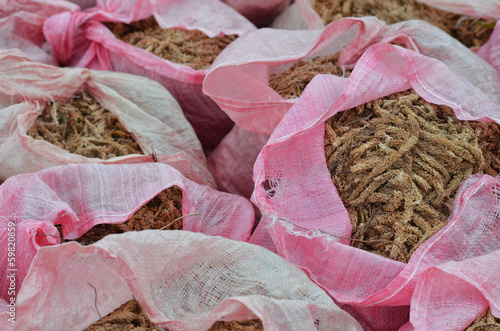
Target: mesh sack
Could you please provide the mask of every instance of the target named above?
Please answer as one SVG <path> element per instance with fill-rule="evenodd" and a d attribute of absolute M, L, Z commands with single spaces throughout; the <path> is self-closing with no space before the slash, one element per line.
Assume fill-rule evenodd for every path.
<path fill-rule="evenodd" d="M 452 261 L 426 270 L 420 278 L 412 298 L 410 323 L 406 326 L 406 330 L 429 330 L 433 329 L 464 330 L 474 322 L 476 318 L 487 312 L 498 318 L 500 314 L 500 289 L 498 283 L 498 276 L 499 272 L 498 263 L 500 256 L 498 248 L 489 253 L 462 261 Z M 482 183 L 476 186 L 485 194 L 478 194 L 471 198 L 478 206 L 486 208 L 490 212 L 498 213 L 498 179 L 489 178 L 481 179 Z M 491 226 L 498 228 L 498 217 L 495 222 L 491 222 Z M 486 328 L 482 330 L 495 330 Z"/>
<path fill-rule="evenodd" d="M 499 0 L 416 0 L 416 2 L 436 8 L 446 12 L 464 15 L 467 17 L 493 19 L 497 20 L 500 15 L 499 4 Z M 283 13 L 276 18 L 272 25 L 273 28 L 284 29 L 290 29 L 295 30 L 307 28 L 312 29 L 320 29 L 325 26 L 319 14 L 315 11 L 314 7 L 317 0 L 296 0 L 294 4 L 290 5 Z"/>
<path fill-rule="evenodd" d="M 227 4 L 235 9 L 243 15 L 257 26 L 261 27 L 267 25 L 288 6 L 290 5 L 291 0 L 222 0 Z"/>
<path fill-rule="evenodd" d="M 5 178 L 19 174 L 37 171 L 49 167 L 71 163 L 136 163 L 157 161 L 171 165 L 193 180 L 206 185 L 215 186 L 215 182 L 207 167 L 201 146 L 193 130 L 172 95 L 159 84 L 146 78 L 127 74 L 71 68 L 59 68 L 31 61 L 17 51 L 4 51 L 0 55 L 0 105 L 3 116 L 0 122 L 0 157 L 3 161 L 0 165 L 0 178 Z M 68 100 L 83 88 L 96 98 L 102 106 L 111 112 L 136 140 L 145 155 L 131 154 L 102 160 L 71 153 L 47 142 L 27 135 L 28 131 L 49 102 L 55 100 Z"/>
<path fill-rule="evenodd" d="M 495 102 L 500 104 L 500 81 L 497 73 L 491 66 L 460 43 L 439 29 L 423 21 L 411 21 L 388 25 L 373 17 L 347 18 L 336 21 L 321 30 L 305 31 L 294 31 L 270 29 L 261 29 L 236 40 L 219 55 L 203 83 L 203 91 L 209 96 L 244 130 L 270 135 L 281 119 L 298 98 L 285 99 L 269 85 L 270 74 L 281 73 L 300 60 L 323 56 L 329 56 L 341 51 L 338 64 L 345 69 L 352 69 L 359 58 L 368 47 L 377 43 L 390 43 L 403 45 L 407 48 L 442 61 L 452 69 L 454 73 L 465 78 L 485 93 Z"/>
<path fill-rule="evenodd" d="M 476 18 L 492 19 L 497 22 L 500 18 L 500 1 L 496 0 L 479 1 L 465 0 L 419 0 L 419 2 L 438 8 L 445 11 L 455 12 L 461 14 Z M 493 66 L 496 70 L 500 72 L 500 63 L 499 59 L 500 49 L 500 28 L 497 23 L 492 34 L 486 43 L 480 49 L 476 50 L 477 54 Z"/>
<path fill-rule="evenodd" d="M 17 298 L 18 319 L 15 325 L 17 329 L 40 328 L 44 330 L 81 329 L 99 319 L 96 307 L 102 317 L 107 314 L 134 297 L 145 310 L 153 323 L 169 330 L 208 330 L 216 320 L 262 319 L 265 330 L 362 330 L 351 316 L 337 307 L 324 291 L 309 280 L 306 274 L 276 255 L 256 245 L 201 234 L 178 231 L 147 231 L 109 236 L 92 246 L 84 247 L 74 243 L 42 248 L 35 258 L 29 274 Z M 0 323 L 2 329 L 9 330 L 11 326 L 3 312 Z M 62 309 L 64 313 L 57 319 L 52 317 Z"/>
<path fill-rule="evenodd" d="M 37 251 L 43 246 L 54 245 L 60 242 L 58 229 L 54 225 L 62 225 L 63 238 L 69 240 L 78 238 L 95 225 L 105 223 L 110 224 L 123 223 L 143 205 L 163 190 L 175 185 L 183 191 L 182 200 L 183 230 L 197 232 L 243 241 L 248 241 L 254 222 L 254 211 L 251 203 L 244 198 L 217 191 L 189 180 L 171 166 L 157 163 L 127 165 L 75 164 L 48 169 L 35 173 L 21 175 L 7 179 L 0 187 L 0 232 L 0 246 L 7 247 L 7 232 L 14 221 L 16 236 L 16 248 L 17 288 L 18 290 Z M 6 299 L 8 284 L 6 277 L 7 269 L 7 250 L 1 250 L 0 260 L 5 262 L 0 274 L 3 278 L 0 284 L 1 297 Z"/>
<path fill-rule="evenodd" d="M 253 168 L 256 158 L 269 137 L 265 135 L 247 131 L 242 129 L 236 124 L 227 136 L 226 136 L 208 158 L 208 168 L 214 176 L 216 180 L 218 189 L 234 194 L 237 194 L 249 199 L 253 191 Z"/>
<path fill-rule="evenodd" d="M 5 50 L 14 49 L 20 49 L 32 59 L 36 61 L 54 65 L 58 62 L 45 50 L 48 49 L 44 39 L 43 30 L 43 24 L 50 16 L 67 11 L 77 11 L 78 7 L 66 1 L 56 0 L 52 0 L 42 1 L 38 0 L 16 1 L 2 0 L 0 3 L 0 48 Z"/>
<path fill-rule="evenodd" d="M 235 34 L 242 35 L 255 29 L 253 25 L 233 9 L 217 0 L 191 0 L 173 1 L 129 0 L 125 1 L 105 0 L 98 2 L 96 6 L 81 13 L 65 13 L 51 17 L 44 26 L 44 35 L 51 45 L 55 57 L 61 64 L 85 68 L 125 72 L 144 76 L 159 82 L 170 91 L 179 103 L 189 121 L 192 125 L 207 153 L 212 150 L 230 130 L 234 124 L 218 107 L 213 101 L 202 93 L 201 86 L 208 69 L 197 70 L 187 66 L 162 59 L 145 50 L 128 44 L 118 39 L 102 22 L 118 22 L 129 23 L 147 18 L 153 15 L 161 28 L 177 28 L 189 30 L 199 30 L 210 37 Z"/>
<path fill-rule="evenodd" d="M 96 5 L 97 0 L 68 0 L 66 1 L 71 2 L 77 5 L 83 10 L 87 9 Z"/>
<path fill-rule="evenodd" d="M 422 98 L 431 103 L 449 106 L 453 109 L 458 119 L 492 121 L 500 123 L 500 108 L 488 99 L 485 94 L 464 79 L 456 75 L 443 63 L 398 46 L 381 44 L 373 46 L 362 56 L 348 80 L 331 75 L 318 75 L 307 87 L 299 101 L 293 106 L 278 126 L 259 156 L 254 167 L 255 190 L 252 197 L 263 216 L 250 242 L 273 247 L 275 251 L 304 270 L 338 302 L 359 306 L 409 306 L 417 278 L 427 269 L 451 261 L 460 261 L 487 254 L 499 248 L 498 229 L 492 226 L 493 219 L 487 216 L 489 211 L 467 201 L 474 192 L 470 187 L 477 181 L 477 177 L 468 180 L 457 193 L 448 224 L 415 251 L 407 264 L 349 246 L 352 227 L 348 214 L 333 183 L 326 164 L 324 144 L 325 121 L 336 113 L 394 93 L 413 88 Z"/>

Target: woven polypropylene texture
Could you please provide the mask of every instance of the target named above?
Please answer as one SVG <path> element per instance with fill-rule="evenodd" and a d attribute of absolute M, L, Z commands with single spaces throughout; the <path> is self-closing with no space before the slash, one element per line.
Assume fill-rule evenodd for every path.
<path fill-rule="evenodd" d="M 247 35 L 232 43 L 220 54 L 206 78 L 202 90 L 215 100 L 221 108 L 244 130 L 270 135 L 276 126 L 297 99 L 284 99 L 269 84 L 269 76 L 274 73 L 285 71 L 288 67 L 300 60 L 321 56 L 333 55 L 338 52 L 342 51 L 339 61 L 340 65 L 351 70 L 366 49 L 374 44 L 381 43 L 399 44 L 425 55 L 442 61 L 456 74 L 468 80 L 487 95 L 494 102 L 500 104 L 500 80 L 497 72 L 486 62 L 443 31 L 423 21 L 410 21 L 388 25 L 374 17 L 346 18 L 332 23 L 321 30 L 303 31 L 296 31 L 269 29 L 261 29 Z"/>
<path fill-rule="evenodd" d="M 418 2 L 449 12 L 480 18 L 492 18 L 496 20 L 500 19 L 500 13 L 499 0 L 415 0 Z M 315 0 L 295 0 L 295 3 L 290 6 L 291 10 L 281 13 L 271 27 L 275 28 L 299 29 L 305 26 L 311 29 L 319 29 L 325 26 L 318 13 L 314 10 Z"/>
<path fill-rule="evenodd" d="M 500 0 L 483 0 L 479 1 L 469 0 L 415 0 L 418 2 L 426 4 L 430 6 L 435 7 L 444 11 L 452 12 L 473 17 L 484 18 L 492 18 L 496 20 L 500 19 Z"/>
<path fill-rule="evenodd" d="M 104 316 L 134 297 L 143 307 L 153 323 L 171 330 L 208 330 L 216 320 L 228 320 L 261 319 L 266 330 L 361 330 L 360 326 L 350 315 L 338 308 L 325 292 L 309 280 L 306 274 L 278 256 L 258 246 L 226 239 L 181 231 L 146 231 L 112 235 L 91 246 L 83 247 L 75 243 L 41 249 L 33 262 L 32 268 L 18 297 L 17 309 L 24 312 L 16 321 L 15 329 L 19 330 L 42 326 L 44 330 L 81 329 L 99 319 L 95 302 L 100 314 Z M 3 330 L 12 328 L 4 317 L 0 322 Z M 52 318 L 62 307 L 65 311 L 56 318 Z"/>
<path fill-rule="evenodd" d="M 79 7 L 67 1 L 49 0 L 45 1 L 35 0 L 16 1 L 2 0 L 0 3 L 0 49 L 20 49 L 32 59 L 41 62 L 56 65 L 55 58 L 45 51 L 46 47 L 43 32 L 43 24 L 50 16 L 67 11 L 77 11 Z"/>
<path fill-rule="evenodd" d="M 15 222 L 16 232 L 17 279 L 19 288 L 37 251 L 42 247 L 59 243 L 59 235 L 55 225 L 61 224 L 64 239 L 77 239 L 95 225 L 103 223 L 123 223 L 138 209 L 163 190 L 174 185 L 178 186 L 183 192 L 183 215 L 191 215 L 183 218 L 183 230 L 197 232 L 244 241 L 248 240 L 254 224 L 254 212 L 251 203 L 244 198 L 217 191 L 189 180 L 171 166 L 157 163 L 127 165 L 79 164 L 56 167 L 31 174 L 21 175 L 7 179 L 0 187 L 0 243 L 7 247 L 7 230 L 9 222 Z M 0 283 L 1 297 L 5 299 L 7 292 L 7 250 L 0 252 L 0 260 L 6 262 L 0 273 L 3 277 Z"/>
<path fill-rule="evenodd" d="M 268 136 L 244 130 L 237 125 L 235 125 L 229 134 L 225 137 L 214 151 L 208 158 L 208 168 L 214 176 L 216 180 L 218 189 L 231 193 L 240 195 L 249 199 L 253 191 L 253 167 L 256 159 L 262 148 L 268 140 Z"/>
<path fill-rule="evenodd" d="M 163 86 L 146 78 L 127 74 L 72 68 L 59 68 L 31 61 L 17 51 L 0 51 L 0 107 L 4 115 L 0 121 L 0 157 L 3 161 L 0 166 L 0 178 L 5 178 L 19 174 L 37 171 L 49 167 L 71 163 L 87 163 L 91 162 L 114 163 L 130 163 L 153 162 L 153 158 L 150 154 L 155 154 L 158 162 L 170 164 L 195 181 L 215 187 L 215 182 L 207 167 L 200 142 L 176 101 Z M 135 138 L 145 155 L 134 154 L 102 160 L 71 153 L 45 141 L 34 139 L 26 134 L 49 101 L 68 100 L 81 89 L 85 89 L 96 97 L 103 107 L 109 110 Z"/>
<path fill-rule="evenodd" d="M 208 69 L 198 70 L 162 59 L 144 50 L 128 44 L 116 38 L 101 22 L 121 22 L 128 23 L 154 16 L 161 28 L 178 28 L 190 30 L 199 30 L 211 37 L 227 34 L 244 35 L 256 27 L 232 8 L 217 0 L 186 0 L 178 1 L 162 0 L 158 1 L 146 0 L 130 0 L 124 1 L 106 0 L 97 2 L 96 6 L 79 13 L 65 13 L 51 17 L 44 25 L 44 34 L 51 46 L 55 57 L 60 63 L 72 66 L 94 69 L 119 71 L 144 76 L 159 82 L 170 91 L 179 103 L 187 118 L 193 126 L 203 146 L 209 150 L 214 148 L 231 129 L 234 123 L 219 108 L 213 101 L 202 93 L 201 86 Z"/>
<path fill-rule="evenodd" d="M 488 185 L 493 179 L 488 176 L 475 176 L 464 182 L 457 194 L 448 225 L 415 251 L 408 264 L 396 261 L 349 246 L 351 224 L 346 210 L 332 182 L 330 173 L 326 165 L 324 146 L 324 122 L 336 113 L 387 95 L 412 88 L 428 102 L 450 106 L 459 119 L 494 121 L 500 124 L 500 108 L 468 81 L 456 75 L 443 63 L 398 46 L 382 44 L 373 46 L 362 56 L 348 80 L 330 75 L 318 75 L 306 88 L 298 102 L 294 105 L 280 123 L 257 159 L 254 170 L 255 189 L 252 198 L 259 208 L 263 216 L 251 242 L 275 246 L 275 251 L 308 272 L 313 280 L 320 284 L 339 302 L 363 306 L 409 306 L 418 275 L 428 268 L 451 261 L 461 261 L 490 253 L 500 248 L 500 230 L 494 219 L 497 197 L 488 194 Z M 470 199 L 477 196 L 485 202 L 481 207 Z"/>

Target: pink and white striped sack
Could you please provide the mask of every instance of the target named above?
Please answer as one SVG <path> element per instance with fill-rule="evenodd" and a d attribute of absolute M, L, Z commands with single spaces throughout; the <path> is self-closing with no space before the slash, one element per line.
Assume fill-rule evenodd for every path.
<path fill-rule="evenodd" d="M 56 65 L 57 63 L 53 57 L 47 51 L 51 47 L 45 43 L 43 32 L 43 24 L 49 17 L 63 12 L 70 11 L 74 12 L 79 10 L 77 6 L 67 1 L 57 0 L 26 0 L 22 1 L 0 0 L 0 49 L 7 50 L 14 49 L 18 49 L 22 51 L 35 61 Z"/>
<path fill-rule="evenodd" d="M 324 122 L 336 113 L 387 95 L 413 88 L 426 101 L 451 107 L 459 119 L 493 121 L 500 124 L 500 107 L 489 99 L 487 95 L 464 78 L 455 74 L 443 63 L 402 47 L 386 44 L 371 46 L 360 59 L 349 79 L 328 75 L 319 75 L 307 86 L 301 97 L 280 122 L 256 161 L 254 172 L 255 189 L 252 199 L 262 213 L 262 218 L 251 240 L 276 252 L 308 273 L 310 277 L 340 303 L 356 306 L 386 309 L 390 307 L 402 310 L 391 316 L 381 315 L 377 329 L 395 329 L 406 323 L 404 308 L 410 305 L 419 276 L 428 269 L 452 261 L 461 261 L 486 255 L 500 248 L 500 227 L 494 225 L 496 209 L 500 204 L 489 204 L 487 208 L 477 206 L 471 198 L 489 199 L 485 190 L 479 191 L 468 189 L 483 181 L 494 181 L 489 176 L 476 176 L 467 180 L 457 194 L 448 225 L 418 248 L 407 264 L 351 247 L 348 239 L 351 235 L 351 225 L 348 214 L 331 179 L 326 163 L 324 147 Z M 457 314 L 463 313 L 466 307 L 457 306 Z"/>
<path fill-rule="evenodd" d="M 55 57 L 61 64 L 76 67 L 124 72 L 144 76 L 159 82 L 172 93 L 182 108 L 187 119 L 192 125 L 206 152 L 210 152 L 232 128 L 233 123 L 210 98 L 202 94 L 201 87 L 208 70 L 196 70 L 191 67 L 171 62 L 160 58 L 147 51 L 128 44 L 116 38 L 102 22 L 118 22 L 129 23 L 153 16 L 162 28 L 178 28 L 190 30 L 199 30 L 211 37 L 227 34 L 243 35 L 256 29 L 252 24 L 232 8 L 217 0 L 182 0 L 178 1 L 166 0 L 153 1 L 149 0 L 103 0 L 97 2 L 96 6 L 79 13 L 65 13 L 51 17 L 44 25 L 44 34 L 51 46 Z"/>
<path fill-rule="evenodd" d="M 291 4 L 291 0 L 221 0 L 235 9 L 257 26 L 260 27 L 266 26 L 273 21 L 273 19 L 277 16 Z"/>
<path fill-rule="evenodd" d="M 457 74 L 467 79 L 488 95 L 494 102 L 500 104 L 500 78 L 492 67 L 460 43 L 439 29 L 423 21 L 404 22 L 388 26 L 383 22 L 374 17 L 348 18 L 337 21 L 318 31 L 290 31 L 270 29 L 260 29 L 237 40 L 224 50 L 217 59 L 206 77 L 202 90 L 215 100 L 218 104 L 237 124 L 208 159 L 210 168 L 220 187 L 233 193 L 246 195 L 254 189 L 250 172 L 258 154 L 277 125 L 289 109 L 298 99 L 285 99 L 269 86 L 269 75 L 287 70 L 293 63 L 318 56 L 332 55 L 341 51 L 340 64 L 349 69 L 353 68 L 359 58 L 368 47 L 377 43 L 397 43 L 428 56 L 442 60 Z"/>
<path fill-rule="evenodd" d="M 248 241 L 254 224 L 254 211 L 251 203 L 244 198 L 217 191 L 189 180 L 175 169 L 165 164 L 153 163 L 108 165 L 98 164 L 75 164 L 51 168 L 34 173 L 21 175 L 9 178 L 0 187 L 0 247 L 8 247 L 8 229 L 15 227 L 15 248 L 16 290 L 19 290 L 34 257 L 41 247 L 60 244 L 59 233 L 55 225 L 62 225 L 63 238 L 69 240 L 78 238 L 95 225 L 106 223 L 110 224 L 123 223 L 143 205 L 163 190 L 175 185 L 182 189 L 182 214 L 191 216 L 183 217 L 183 230 L 197 232 L 242 241 Z M 3 263 L 0 272 L 0 298 L 9 302 L 7 273 L 9 268 L 7 262 L 8 254 L 7 249 L 1 249 L 0 259 Z"/>
<path fill-rule="evenodd" d="M 17 298 L 16 325 L 8 322 L 9 315 L 3 308 L 0 314 L 0 329 L 5 330 L 76 330 L 83 329 L 119 307 L 123 303 L 135 298 L 155 325 L 172 331 L 179 330 L 206 331 L 218 320 L 230 321 L 237 320 L 260 319 L 266 331 L 338 330 L 361 331 L 360 325 L 347 313 L 341 310 L 323 290 L 308 279 L 306 274 L 280 257 L 258 246 L 219 237 L 181 231 L 148 230 L 108 236 L 91 246 L 83 247 L 75 243 L 41 248 L 36 257 Z"/>
<path fill-rule="evenodd" d="M 71 163 L 141 163 L 154 161 L 151 154 L 155 154 L 157 162 L 170 164 L 195 182 L 216 187 L 214 179 L 208 170 L 206 160 L 199 141 L 175 99 L 163 86 L 146 78 L 129 74 L 74 68 L 60 68 L 31 61 L 18 51 L 2 51 L 0 55 L 0 111 L 2 115 L 0 122 L 0 180 L 19 174 L 32 172 L 51 167 Z M 103 107 L 109 110 L 132 135 L 137 141 L 145 155 L 133 154 L 102 160 L 71 153 L 45 141 L 32 138 L 27 133 L 48 102 L 55 100 L 67 100 L 84 88 L 95 97 Z"/>

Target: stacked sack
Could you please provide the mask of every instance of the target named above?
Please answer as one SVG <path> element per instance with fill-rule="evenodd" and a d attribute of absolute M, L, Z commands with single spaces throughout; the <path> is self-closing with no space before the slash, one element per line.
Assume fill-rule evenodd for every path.
<path fill-rule="evenodd" d="M 0 55 L 0 272 L 0 328 L 7 330 L 41 329 L 116 330 L 130 329 L 179 330 L 469 330 L 500 329 L 500 293 L 497 280 L 499 255 L 500 81 L 496 56 L 498 3 L 494 1 L 368 0 L 177 0 L 48 0 L 5 1 L 0 10 L 0 30 L 4 31 Z"/>

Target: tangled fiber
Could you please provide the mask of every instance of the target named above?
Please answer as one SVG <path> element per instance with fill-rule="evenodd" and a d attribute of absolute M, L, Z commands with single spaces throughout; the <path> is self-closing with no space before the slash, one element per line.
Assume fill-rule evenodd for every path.
<path fill-rule="evenodd" d="M 411 90 L 394 94 L 339 113 L 327 120 L 325 134 L 325 150 L 327 163 L 332 179 L 349 214 L 352 225 L 351 245 L 406 263 L 414 251 L 428 239 L 446 225 L 455 194 L 462 181 L 469 175 L 489 171 L 498 175 L 498 134 L 494 138 L 486 136 L 499 130 L 495 123 L 466 122 L 458 121 L 450 107 L 429 104 Z M 492 145 L 497 148 L 494 154 Z"/>
<path fill-rule="evenodd" d="M 150 18 L 134 22 L 130 24 L 120 23 L 106 23 L 116 37 L 129 44 L 146 50 L 161 58 L 177 63 L 192 67 L 197 70 L 207 69 L 223 49 L 236 39 L 237 35 L 226 35 L 219 37 L 210 38 L 202 32 L 197 30 L 167 29 L 162 29 L 153 17 Z"/>
<path fill-rule="evenodd" d="M 138 144 L 131 135 L 112 113 L 102 107 L 97 100 L 86 91 L 82 91 L 72 97 L 71 101 L 62 101 L 52 102 L 47 105 L 28 132 L 28 135 L 36 139 L 44 140 L 71 153 L 78 154 L 91 158 L 109 159 L 109 158 L 131 154 L 144 154 Z"/>

